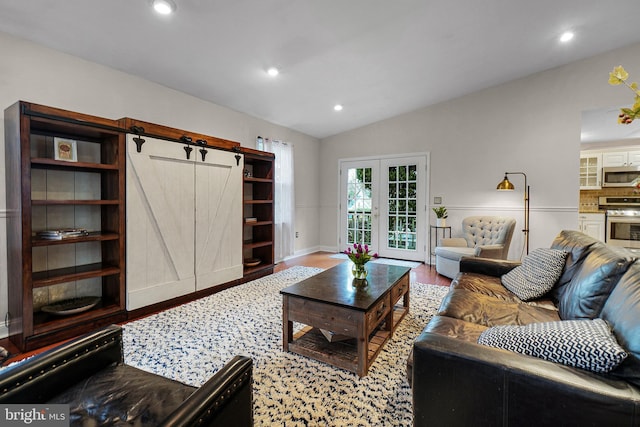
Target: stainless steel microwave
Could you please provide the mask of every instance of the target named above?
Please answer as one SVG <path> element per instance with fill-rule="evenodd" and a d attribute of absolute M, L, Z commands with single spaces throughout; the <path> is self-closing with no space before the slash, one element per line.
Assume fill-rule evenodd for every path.
<path fill-rule="evenodd" d="M 636 166 L 608 167 L 602 168 L 602 187 L 629 187 L 638 184 L 640 181 L 640 165 Z"/>

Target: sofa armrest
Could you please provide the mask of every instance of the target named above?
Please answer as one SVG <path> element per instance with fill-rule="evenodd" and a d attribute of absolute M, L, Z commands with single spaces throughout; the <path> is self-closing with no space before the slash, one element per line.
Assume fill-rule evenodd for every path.
<path fill-rule="evenodd" d="M 463 238 L 442 238 L 439 243 L 441 243 L 437 246 L 450 247 L 468 247 L 467 241 Z"/>
<path fill-rule="evenodd" d="M 115 363 L 123 363 L 122 340 L 122 330 L 120 326 L 112 325 L 87 334 L 44 352 L 22 362 L 0 371 L 0 403 L 44 403 L 61 392 L 64 388 L 72 385 Z"/>
<path fill-rule="evenodd" d="M 252 359 L 242 356 L 236 356 L 198 389 L 168 417 L 162 422 L 161 427 L 170 427 L 204 425 L 230 425 L 242 427 L 253 425 L 252 391 Z"/>
<path fill-rule="evenodd" d="M 463 340 L 424 331 L 414 343 L 413 358 L 413 390 L 414 426 L 443 426 L 460 425 L 493 426 L 554 425 L 566 423 L 572 425 L 637 425 L 640 402 L 640 391 L 626 382 L 536 358 L 481 345 Z"/>
<path fill-rule="evenodd" d="M 499 277 L 507 273 L 517 266 L 518 266 L 522 263 L 519 261 L 501 260 L 477 257 L 463 257 L 460 261 L 460 271 L 462 272 L 482 274 L 495 277 Z"/>

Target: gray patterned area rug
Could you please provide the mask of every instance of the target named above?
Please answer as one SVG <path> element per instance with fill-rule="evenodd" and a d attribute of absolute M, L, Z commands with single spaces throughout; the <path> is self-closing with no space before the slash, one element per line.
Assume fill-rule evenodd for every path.
<path fill-rule="evenodd" d="M 252 357 L 254 364 L 253 378 L 254 424 L 260 426 L 412 426 L 412 398 L 406 375 L 406 360 L 413 342 L 436 311 L 448 288 L 415 283 L 411 285 L 411 309 L 378 356 L 366 377 L 360 378 L 355 374 L 305 357 L 282 351 L 281 296 L 278 291 L 323 270 L 298 266 L 124 325 L 124 351 L 127 364 L 195 386 L 200 386 L 236 354 Z"/>

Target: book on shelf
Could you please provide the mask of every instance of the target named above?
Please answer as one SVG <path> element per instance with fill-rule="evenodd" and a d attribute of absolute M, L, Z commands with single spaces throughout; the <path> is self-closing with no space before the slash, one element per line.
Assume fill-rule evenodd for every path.
<path fill-rule="evenodd" d="M 253 217 L 246 217 L 245 220 L 246 223 L 250 223 L 257 222 L 257 218 Z"/>
<path fill-rule="evenodd" d="M 90 233 L 85 229 L 80 228 L 78 229 L 72 229 L 50 230 L 45 230 L 37 232 L 35 235 L 36 238 L 46 240 L 61 240 L 71 238 L 75 238 L 85 236 Z"/>

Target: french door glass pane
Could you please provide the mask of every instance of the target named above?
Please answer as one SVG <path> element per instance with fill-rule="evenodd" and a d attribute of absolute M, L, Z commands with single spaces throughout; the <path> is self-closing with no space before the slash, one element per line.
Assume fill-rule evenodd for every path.
<path fill-rule="evenodd" d="M 388 180 L 389 184 L 388 201 L 388 244 L 389 248 L 410 250 L 416 250 L 417 222 L 417 165 L 401 166 L 390 166 L 388 169 Z"/>
<path fill-rule="evenodd" d="M 353 168 L 348 169 L 347 188 L 347 213 L 348 217 L 347 226 L 347 234 L 348 244 L 352 244 L 357 243 L 371 245 L 372 211 L 372 168 Z"/>

